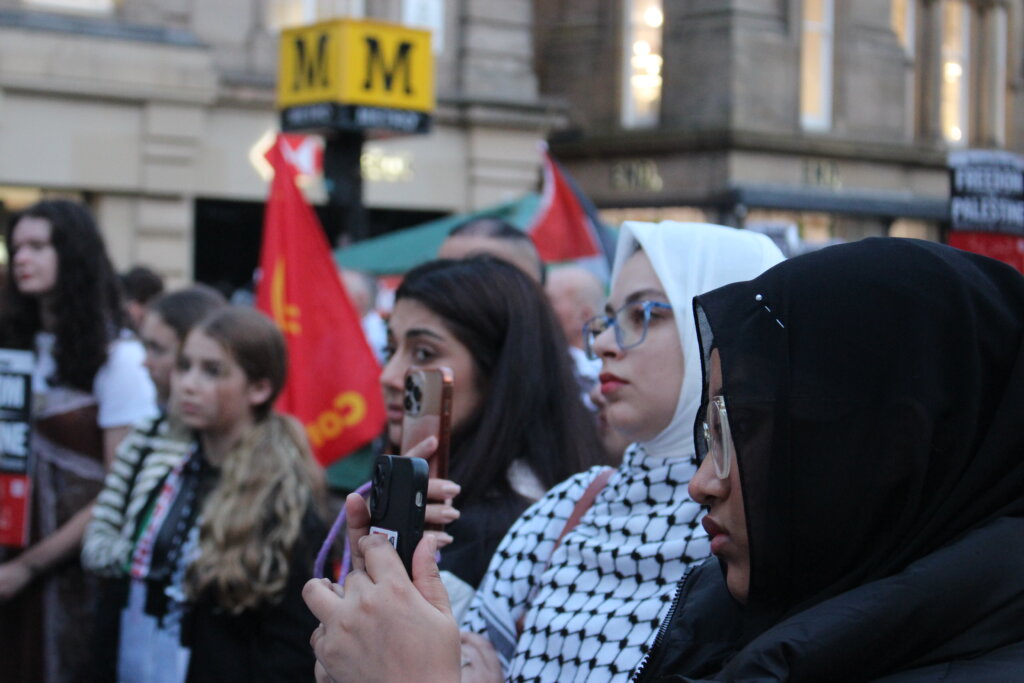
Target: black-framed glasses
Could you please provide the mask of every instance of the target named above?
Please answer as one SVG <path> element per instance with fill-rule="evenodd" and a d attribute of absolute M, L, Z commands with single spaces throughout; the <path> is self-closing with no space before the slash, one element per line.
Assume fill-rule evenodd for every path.
<path fill-rule="evenodd" d="M 731 468 L 731 463 L 734 458 L 734 449 L 724 396 L 715 396 L 710 399 L 703 424 L 703 434 L 707 453 L 712 459 L 716 474 L 721 479 L 728 479 Z"/>
<path fill-rule="evenodd" d="M 625 305 L 610 315 L 598 315 L 586 322 L 583 327 L 584 347 L 587 357 L 593 360 L 599 358 L 592 347 L 597 337 L 610 327 L 614 328 L 616 342 L 621 351 L 636 347 L 644 341 L 648 332 L 652 311 L 657 310 L 672 310 L 671 304 L 655 301 L 637 301 Z"/>

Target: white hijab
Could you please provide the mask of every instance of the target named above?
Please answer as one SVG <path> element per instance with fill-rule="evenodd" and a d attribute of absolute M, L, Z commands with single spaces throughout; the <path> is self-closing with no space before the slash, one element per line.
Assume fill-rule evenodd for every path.
<path fill-rule="evenodd" d="M 694 454 L 693 429 L 702 391 L 700 352 L 692 311 L 692 301 L 695 296 L 734 282 L 750 280 L 785 259 L 783 254 L 768 237 L 758 233 L 711 224 L 664 221 L 660 223 L 624 222 L 619 234 L 611 281 L 616 281 L 626 260 L 640 248 L 646 253 L 672 306 L 684 356 L 684 376 L 673 418 L 668 426 L 652 439 L 641 444 L 649 457 L 690 457 Z"/>

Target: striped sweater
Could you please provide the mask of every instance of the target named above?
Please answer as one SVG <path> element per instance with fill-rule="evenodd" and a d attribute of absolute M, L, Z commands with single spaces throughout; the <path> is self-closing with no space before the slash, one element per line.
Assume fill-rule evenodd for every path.
<path fill-rule="evenodd" d="M 102 576 L 117 577 L 126 575 L 125 567 L 135 540 L 139 521 L 166 475 L 186 454 L 189 444 L 187 431 L 172 426 L 166 415 L 140 422 L 118 447 L 116 457 L 105 479 L 104 486 L 93 507 L 92 517 L 86 530 L 82 548 L 82 563 L 85 568 Z"/>

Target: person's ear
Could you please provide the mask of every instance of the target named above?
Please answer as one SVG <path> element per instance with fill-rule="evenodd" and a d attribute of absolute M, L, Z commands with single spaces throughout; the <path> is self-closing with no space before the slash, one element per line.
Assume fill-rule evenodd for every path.
<path fill-rule="evenodd" d="M 256 381 L 249 382 L 248 387 L 248 400 L 252 408 L 266 403 L 272 394 L 273 388 L 269 378 L 263 378 Z"/>

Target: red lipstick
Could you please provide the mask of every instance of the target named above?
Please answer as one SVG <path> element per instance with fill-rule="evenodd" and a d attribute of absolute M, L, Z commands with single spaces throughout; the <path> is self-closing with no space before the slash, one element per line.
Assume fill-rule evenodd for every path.
<path fill-rule="evenodd" d="M 605 395 L 613 392 L 628 383 L 628 382 L 611 373 L 601 373 L 599 377 L 601 388 L 601 393 Z"/>

